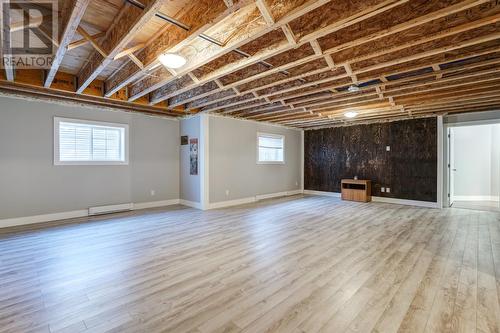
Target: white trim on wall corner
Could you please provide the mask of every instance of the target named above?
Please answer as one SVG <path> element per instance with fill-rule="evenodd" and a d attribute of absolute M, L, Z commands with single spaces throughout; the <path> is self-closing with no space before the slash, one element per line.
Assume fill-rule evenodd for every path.
<path fill-rule="evenodd" d="M 372 196 L 372 202 L 389 203 L 394 204 L 414 206 L 430 208 L 440 208 L 438 202 L 431 202 L 401 199 L 384 197 Z M 342 193 L 334 192 L 329 192 L 309 190 L 304 190 L 304 194 L 315 195 L 319 195 L 340 198 Z"/>
<path fill-rule="evenodd" d="M 179 204 L 193 208 L 200 209 L 201 211 L 202 207 L 202 204 L 199 202 L 195 202 L 182 199 L 181 198 Z"/>
<path fill-rule="evenodd" d="M 444 145 L 444 129 L 443 116 L 440 114 L 437 118 L 437 178 L 437 204 L 439 208 L 444 208 L 444 203 L 443 199 L 444 195 L 444 175 L 445 177 L 444 168 L 444 156 L 445 152 Z"/>
<path fill-rule="evenodd" d="M 17 226 L 34 224 L 69 219 L 85 217 L 89 217 L 89 209 L 81 209 L 83 210 L 78 210 L 31 216 L 12 218 L 4 219 L 0 219 L 0 228 L 12 227 Z M 177 199 L 168 200 L 151 202 L 136 203 L 132 204 L 132 210 L 136 210 L 153 208 L 162 207 L 179 204 L 181 200 Z"/>
<path fill-rule="evenodd" d="M 496 202 L 500 201 L 499 198 L 500 200 L 499 196 L 456 196 L 456 195 L 452 197 L 454 201 L 491 201 Z"/>
<path fill-rule="evenodd" d="M 210 187 L 209 180 L 209 128 L 210 127 L 208 114 L 200 114 L 200 136 L 199 149 L 200 193 L 200 200 L 201 210 L 209 209 L 209 185 Z"/>

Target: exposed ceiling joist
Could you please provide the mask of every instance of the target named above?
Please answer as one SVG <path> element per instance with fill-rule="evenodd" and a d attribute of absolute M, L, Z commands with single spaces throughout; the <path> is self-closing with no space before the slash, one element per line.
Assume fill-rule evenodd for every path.
<path fill-rule="evenodd" d="M 57 51 L 54 57 L 51 68 L 48 72 L 44 85 L 46 88 L 50 87 L 68 49 L 68 47 L 73 38 L 83 16 L 91 0 L 72 0 L 71 12 L 70 10 L 68 17 L 63 17 L 62 20 L 64 25 L 64 29 L 61 36 L 59 40 L 59 46 Z"/>
<path fill-rule="evenodd" d="M 163 0 L 148 0 L 144 2 L 145 8 L 142 10 L 136 7 L 126 4 L 121 13 L 116 21 L 108 31 L 102 45 L 102 49 L 108 54 L 105 56 L 100 52 L 95 52 L 90 56 L 87 64 L 83 67 L 78 76 L 79 86 L 76 93 L 82 93 L 85 89 L 114 59 L 117 54 L 125 49 L 137 33 L 146 23 L 150 21 L 163 5 Z"/>
<path fill-rule="evenodd" d="M 468 1 L 465 3 L 461 3 L 451 6 L 448 11 L 444 10 L 439 10 L 425 16 L 420 19 L 417 19 L 395 26 L 391 29 L 387 29 L 378 35 L 374 34 L 370 35 L 374 38 L 379 37 L 377 38 L 385 37 L 403 30 L 412 28 L 428 22 L 433 19 L 438 19 L 444 16 L 475 6 L 485 1 Z M 281 70 L 285 70 L 317 59 L 318 55 L 312 55 L 314 56 L 304 58 L 298 61 L 292 62 L 288 64 L 270 69 L 266 71 L 233 83 L 228 87 L 235 86 L 239 86 L 251 82 L 280 71 Z M 436 39 L 444 37 L 449 34 L 449 35 L 474 28 L 472 25 L 463 25 L 461 31 L 457 31 L 453 29 L 449 29 L 439 36 L 436 35 L 432 36 Z M 330 54 L 340 50 L 337 48 L 331 48 L 325 52 L 326 54 L 326 60 L 329 66 L 334 70 L 335 66 Z M 423 40 L 421 39 L 416 42 L 422 43 L 430 41 L 431 39 Z M 414 40 L 412 44 L 404 45 L 404 47 L 409 47 L 413 45 L 417 45 Z M 489 20 L 482 23 L 486 24 L 491 24 L 493 21 Z M 359 40 L 360 45 L 365 42 L 364 38 Z M 158 100 L 163 100 L 163 98 L 170 98 L 170 95 L 167 95 Z M 187 87 L 183 90 L 189 90 L 192 86 Z M 275 84 L 281 84 L 284 83 L 280 81 Z M 153 102 L 157 100 L 154 96 L 153 97 Z M 214 91 L 215 94 L 218 91 Z"/>
<path fill-rule="evenodd" d="M 185 13 L 181 18 L 182 22 L 191 28 L 187 30 L 180 29 L 175 26 L 170 26 L 159 36 L 144 48 L 137 56 L 145 66 L 143 70 L 139 70 L 134 66 L 127 65 L 121 70 L 107 80 L 106 85 L 108 89 L 105 96 L 109 97 L 127 85 L 137 80 L 142 77 L 147 73 L 156 69 L 162 70 L 158 61 L 158 57 L 165 52 L 176 52 L 182 49 L 208 29 L 227 19 L 232 16 L 240 16 L 239 12 L 244 10 L 245 1 L 239 1 L 237 5 L 227 8 L 223 1 L 217 0 L 201 0 L 191 2 Z M 153 77 L 149 76 L 138 82 L 144 84 Z M 169 77 L 173 76 L 164 69 L 162 73 Z M 244 8 L 236 11 L 236 6 Z M 212 47 L 220 48 L 220 46 L 212 45 Z"/>
<path fill-rule="evenodd" d="M 392 0 L 390 1 L 380 1 L 373 5 L 366 5 L 362 10 L 358 11 L 353 15 L 346 14 L 347 16 L 342 20 L 332 23 L 309 34 L 301 37 L 298 41 L 298 45 L 306 44 L 322 36 L 339 30 L 350 25 L 358 22 L 363 19 L 366 19 L 381 13 L 407 1 L 405 0 Z M 294 46 L 289 44 L 285 39 L 284 41 L 279 41 L 254 55 L 254 56 L 231 63 L 219 68 L 200 78 L 200 84 L 216 79 L 244 68 L 259 62 L 265 59 L 294 48 Z M 167 84 L 170 81 L 176 80 L 175 78 L 170 78 L 144 90 L 142 86 L 135 90 L 131 99 L 132 100 L 152 91 L 156 87 Z M 163 87 L 152 93 L 152 103 L 157 103 L 166 100 L 170 96 L 163 91 L 168 91 L 169 87 Z M 289 23 L 293 16 L 286 16 L 281 20 L 276 22 L 275 26 L 280 27 L 284 24 Z M 197 87 L 193 84 L 185 88 L 187 90 Z M 248 43 L 248 37 L 246 39 Z"/>

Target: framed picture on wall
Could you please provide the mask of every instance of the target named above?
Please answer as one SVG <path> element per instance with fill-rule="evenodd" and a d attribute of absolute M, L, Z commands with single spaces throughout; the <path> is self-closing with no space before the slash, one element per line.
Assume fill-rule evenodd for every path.
<path fill-rule="evenodd" d="M 189 140 L 190 152 L 190 175 L 198 175 L 198 140 L 197 138 L 193 138 Z"/>

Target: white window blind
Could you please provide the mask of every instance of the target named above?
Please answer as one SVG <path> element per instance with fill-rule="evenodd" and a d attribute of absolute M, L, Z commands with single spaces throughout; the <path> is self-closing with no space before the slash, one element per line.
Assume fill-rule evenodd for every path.
<path fill-rule="evenodd" d="M 124 164 L 127 162 L 126 149 L 128 129 L 127 125 L 102 123 L 77 120 L 67 120 L 63 118 L 56 118 L 55 123 L 55 164 Z"/>
<path fill-rule="evenodd" d="M 258 136 L 258 163 L 284 163 L 284 136 L 280 135 L 259 133 Z"/>

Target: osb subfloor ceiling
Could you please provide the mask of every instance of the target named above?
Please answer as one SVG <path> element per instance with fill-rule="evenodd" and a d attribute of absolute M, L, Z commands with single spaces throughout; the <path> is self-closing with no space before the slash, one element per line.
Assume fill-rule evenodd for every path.
<path fill-rule="evenodd" d="M 199 0 L 195 1 L 139 0 L 120 1 L 75 0 L 63 2 L 60 15 L 62 20 L 56 58 L 51 68 L 43 71 L 9 68 L 2 72 L 1 90 L 122 108 L 133 111 L 176 116 L 204 112 L 276 123 L 292 127 L 309 128 L 393 119 L 400 119 L 450 113 L 491 110 L 500 107 L 500 1 L 474 0 L 313 0 Z M 165 68 L 158 62 L 158 56 L 165 52 L 178 53 L 187 58 L 187 65 L 175 70 Z M 352 119 L 345 118 L 345 112 L 355 112 L 359 115 Z"/>

